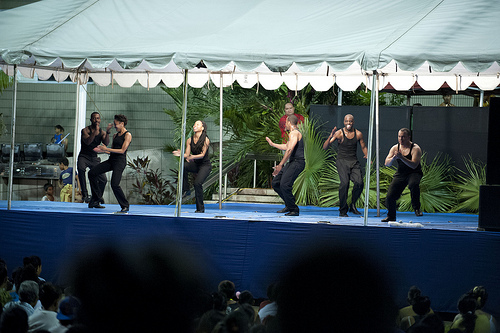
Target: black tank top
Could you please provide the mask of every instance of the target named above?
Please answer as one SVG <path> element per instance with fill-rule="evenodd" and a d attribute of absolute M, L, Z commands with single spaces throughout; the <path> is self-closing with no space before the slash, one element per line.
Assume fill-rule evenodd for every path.
<path fill-rule="evenodd" d="M 302 137 L 297 143 L 294 148 L 289 158 L 290 163 L 291 162 L 294 161 L 304 161 L 304 142 Z"/>
<path fill-rule="evenodd" d="M 80 154 L 89 156 L 93 157 L 97 156 L 97 154 L 93 149 L 98 146 L 99 146 L 102 141 L 103 133 L 102 135 L 103 131 L 101 129 L 99 135 L 95 136 L 93 141 L 89 144 L 86 144 L 83 139 L 83 136 L 81 139 L 81 147 Z M 87 127 L 90 129 L 90 126 Z"/>
<path fill-rule="evenodd" d="M 357 160 L 357 137 L 355 128 L 354 130 L 354 136 L 352 139 L 348 139 L 345 134 L 343 127 L 342 130 L 343 138 L 342 142 L 339 142 L 338 149 L 338 153 L 337 158 L 349 161 L 353 161 Z"/>
<path fill-rule="evenodd" d="M 402 161 L 398 159 L 397 161 L 398 163 L 397 173 L 401 175 L 401 174 L 422 173 L 421 164 L 419 163 L 417 167 L 414 169 L 411 168 Z M 414 145 L 414 143 L 412 143 L 410 147 L 410 150 L 408 154 L 403 156 L 408 159 L 412 159 L 411 153 Z M 398 142 L 398 150 L 399 152 L 400 145 Z"/>
<path fill-rule="evenodd" d="M 124 134 L 120 135 L 117 134 L 113 139 L 112 145 L 111 149 L 121 149 L 125 140 L 126 133 L 130 133 L 127 130 Z M 126 150 L 123 154 L 117 153 L 110 153 L 110 159 L 122 159 L 126 160 Z"/>
<path fill-rule="evenodd" d="M 191 153 L 194 155 L 198 155 L 202 153 L 203 149 L 203 145 L 200 147 L 196 147 L 194 141 L 194 136 L 192 136 L 191 139 L 190 147 L 191 149 Z M 197 159 L 193 160 L 195 163 L 200 164 L 210 163 L 210 160 L 208 152 L 209 152 L 209 149 L 207 149 L 205 154 L 202 159 Z"/>

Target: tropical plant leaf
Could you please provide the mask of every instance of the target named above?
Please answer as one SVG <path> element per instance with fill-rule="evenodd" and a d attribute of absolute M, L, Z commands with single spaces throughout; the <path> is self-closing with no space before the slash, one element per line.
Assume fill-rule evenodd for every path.
<path fill-rule="evenodd" d="M 436 155 L 430 164 L 427 163 L 426 154 L 424 153 L 421 160 L 423 175 L 420 184 L 420 193 L 421 210 L 429 213 L 440 212 L 448 212 L 456 203 L 456 198 L 452 188 L 452 180 L 453 170 L 449 156 L 443 156 L 441 153 Z M 399 200 L 399 211 L 412 211 L 410 190 L 406 187 Z M 394 175 L 396 167 L 387 167 L 382 169 L 385 175 L 384 187 L 386 184 L 385 194 L 387 194 L 388 187 L 392 179 L 389 175 Z"/>
<path fill-rule="evenodd" d="M 323 144 L 323 140 L 315 126 L 316 122 L 305 117 L 304 123 L 298 125 L 298 127 L 303 137 L 305 148 L 304 152 L 306 163 L 305 167 L 294 183 L 293 191 L 297 204 L 302 205 L 318 205 L 320 201 L 320 193 L 318 185 L 328 162 L 330 155 L 330 151 L 322 148 Z"/>
<path fill-rule="evenodd" d="M 453 212 L 462 211 L 473 213 L 478 213 L 479 209 L 479 192 L 480 186 L 486 184 L 486 165 L 480 161 L 474 161 L 471 155 L 467 158 L 463 158 L 467 172 L 457 169 L 455 189 L 457 193 L 458 204 L 452 210 Z"/>

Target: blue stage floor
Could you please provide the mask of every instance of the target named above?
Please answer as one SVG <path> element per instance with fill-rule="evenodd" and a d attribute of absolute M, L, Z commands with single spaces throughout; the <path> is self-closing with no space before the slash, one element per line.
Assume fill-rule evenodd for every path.
<path fill-rule="evenodd" d="M 194 213 L 195 205 L 182 205 L 181 217 L 201 219 L 220 219 L 254 221 L 267 221 L 297 223 L 322 223 L 334 225 L 359 226 L 364 226 L 364 217 L 351 214 L 348 218 L 339 217 L 338 208 L 329 208 L 310 206 L 300 207 L 300 217 L 289 217 L 275 212 L 281 209 L 283 205 L 268 204 L 223 203 L 220 210 L 218 204 L 205 204 L 206 209 L 204 214 Z M 388 224 L 380 221 L 386 214 L 386 210 L 381 210 L 381 216 L 377 218 L 375 209 L 369 209 L 368 215 L 367 226 L 392 227 L 403 227 L 433 229 L 469 231 L 476 231 L 478 224 L 478 216 L 473 214 L 424 213 L 423 217 L 416 217 L 413 212 L 397 212 L 397 223 Z M 14 201 L 11 206 L 11 210 L 49 212 L 57 211 L 67 213 L 90 214 L 113 214 L 121 208 L 115 204 L 105 205 L 106 209 L 89 209 L 85 203 L 71 203 L 27 201 Z M 164 206 L 149 205 L 131 205 L 128 215 L 133 216 L 144 216 L 175 217 L 175 205 Z M 0 201 L 0 209 L 7 209 L 7 201 Z"/>

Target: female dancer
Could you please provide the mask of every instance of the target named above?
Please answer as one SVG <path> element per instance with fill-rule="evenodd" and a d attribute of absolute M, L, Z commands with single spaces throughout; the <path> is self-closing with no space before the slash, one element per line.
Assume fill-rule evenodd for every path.
<path fill-rule="evenodd" d="M 113 138 L 112 147 L 111 149 L 102 144 L 93 149 L 98 153 L 106 153 L 110 154 L 109 159 L 93 167 L 89 172 L 89 179 L 92 192 L 92 196 L 89 204 L 89 208 L 106 208 L 100 204 L 103 194 L 99 186 L 99 175 L 109 171 L 113 171 L 111 181 L 111 187 L 116 198 L 121 207 L 120 213 L 127 213 L 129 210 L 129 204 L 120 186 L 122 175 L 127 163 L 126 153 L 132 139 L 131 133 L 126 130 L 127 120 L 126 116 L 120 114 L 114 116 L 114 126 L 117 131 Z"/>
<path fill-rule="evenodd" d="M 183 195 L 189 193 L 189 183 L 188 172 L 197 173 L 194 183 L 196 204 L 196 209 L 195 213 L 204 213 L 203 190 L 203 183 L 208 176 L 211 170 L 211 166 L 210 159 L 208 155 L 208 150 L 210 142 L 206 132 L 206 123 L 199 120 L 194 123 L 193 129 L 194 133 L 192 137 L 187 140 L 184 157 L 187 161 L 184 165 L 183 187 Z M 180 150 L 173 151 L 174 156 L 180 156 Z"/>

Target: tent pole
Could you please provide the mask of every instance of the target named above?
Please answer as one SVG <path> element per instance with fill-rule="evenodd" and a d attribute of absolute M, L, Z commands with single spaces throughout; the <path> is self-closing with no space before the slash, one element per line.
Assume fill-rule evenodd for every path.
<path fill-rule="evenodd" d="M 376 139 L 376 191 L 377 199 L 376 197 L 377 203 L 377 217 L 380 217 L 380 149 L 379 134 L 380 136 L 379 127 L 379 93 L 380 83 L 378 75 L 377 78 L 376 101 L 375 117 L 376 131 L 375 137 Z"/>
<path fill-rule="evenodd" d="M 369 127 L 367 157 L 366 171 L 365 180 L 365 191 L 364 214 L 364 226 L 367 226 L 368 212 L 369 201 L 370 185 L 370 173 L 371 165 L 372 145 L 374 116 L 376 105 L 376 84 L 377 72 L 373 70 L 371 95 L 370 112 Z"/>
<path fill-rule="evenodd" d="M 78 138 L 77 132 L 78 134 L 79 117 L 80 95 L 80 82 L 77 74 L 76 78 L 77 82 L 76 95 L 76 105 L 75 116 L 74 137 L 73 158 L 72 185 L 73 183 L 72 190 L 72 201 L 70 202 L 75 202 L 75 188 L 77 183 L 75 182 L 75 178 L 77 166 L 77 156 L 76 154 L 78 147 L 77 137 Z"/>
<path fill-rule="evenodd" d="M 338 89 L 338 106 L 342 106 L 342 92 L 343 92 L 341 88 L 339 86 Z"/>
<path fill-rule="evenodd" d="M 14 167 L 15 145 L 15 137 L 16 119 L 17 97 L 17 87 L 18 89 L 17 80 L 17 65 L 14 65 L 14 84 L 13 99 L 13 103 L 11 123 L 11 134 L 12 132 L 11 141 L 11 146 L 9 164 L 9 172 L 8 195 L 8 210 L 11 210 L 11 205 L 13 193 L 13 181 Z"/>
<path fill-rule="evenodd" d="M 484 90 L 480 90 L 480 96 L 479 103 L 479 107 L 483 107 L 484 103 Z"/>
<path fill-rule="evenodd" d="M 220 113 L 219 118 L 220 116 L 219 127 L 219 201 L 219 209 L 222 209 L 222 181 L 223 149 L 222 145 L 223 129 L 223 75 L 224 74 L 220 73 Z"/>
<path fill-rule="evenodd" d="M 188 70 L 184 68 L 183 96 L 182 119 L 181 133 L 182 131 L 181 142 L 180 157 L 179 161 L 178 178 L 177 191 L 176 206 L 175 217 L 181 217 L 182 195 L 183 176 L 184 170 L 184 156 L 186 145 L 186 126 L 187 104 L 188 80 Z"/>

